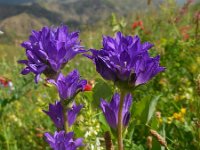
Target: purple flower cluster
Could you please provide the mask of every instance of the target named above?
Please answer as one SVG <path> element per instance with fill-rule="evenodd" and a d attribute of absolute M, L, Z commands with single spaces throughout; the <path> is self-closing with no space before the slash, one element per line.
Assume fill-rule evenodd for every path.
<path fill-rule="evenodd" d="M 29 41 L 23 42 L 22 45 L 26 50 L 26 52 L 27 60 L 21 60 L 18 62 L 26 65 L 26 66 L 22 71 L 21 73 L 25 75 L 31 72 L 35 73 L 35 82 L 37 83 L 41 74 L 43 73 L 48 77 L 52 77 L 56 76 L 69 60 L 71 60 L 75 55 L 84 51 L 80 45 L 80 41 L 78 40 L 79 36 L 79 32 L 75 32 L 69 33 L 68 29 L 66 26 L 62 25 L 61 27 L 55 28 L 44 27 L 39 31 L 32 31 L 32 35 L 29 37 Z"/>
<path fill-rule="evenodd" d="M 86 86 L 87 82 L 86 80 L 82 79 L 80 79 L 80 76 L 78 71 L 76 70 L 74 70 L 65 77 L 62 73 L 60 73 L 57 79 L 58 80 L 50 80 L 48 81 L 56 85 L 57 89 L 58 89 L 59 95 L 62 100 L 69 100 L 73 98 L 78 92 L 83 91 L 85 86 Z"/>
<path fill-rule="evenodd" d="M 56 86 L 59 94 L 60 100 L 55 102 L 55 104 L 49 104 L 49 110 L 44 112 L 50 117 L 57 129 L 53 136 L 47 132 L 44 135 L 51 148 L 55 150 L 75 150 L 82 145 L 83 138 L 74 139 L 74 133 L 66 131 L 66 123 L 69 127 L 74 124 L 75 120 L 83 105 L 77 105 L 74 101 L 71 108 L 68 106 L 70 102 L 74 100 L 75 97 L 79 92 L 84 91 L 85 86 L 87 85 L 87 81 L 81 78 L 78 70 L 74 70 L 65 77 L 61 72 L 61 71 L 68 61 L 72 59 L 76 54 L 85 52 L 80 45 L 78 38 L 78 32 L 69 33 L 66 26 L 61 26 L 57 28 L 51 28 L 45 27 L 38 31 L 33 31 L 31 37 L 30 35 L 29 40 L 21 44 L 26 50 L 27 60 L 20 60 L 19 62 L 27 66 L 22 70 L 22 74 L 27 74 L 31 72 L 35 74 L 35 82 L 37 83 L 42 72 L 48 79 L 48 81 Z M 119 31 L 114 38 L 107 36 L 103 36 L 103 48 L 100 50 L 90 49 L 91 55 L 85 55 L 89 58 L 96 64 L 96 70 L 104 79 L 113 81 L 118 87 L 122 94 L 115 93 L 109 103 L 102 98 L 101 101 L 100 106 L 107 121 L 110 127 L 116 131 L 117 130 L 119 137 L 118 141 L 122 140 L 122 129 L 128 125 L 130 118 L 130 109 L 132 102 L 132 95 L 127 93 L 132 89 L 147 82 L 159 73 L 165 70 L 165 68 L 159 65 L 160 56 L 150 57 L 148 50 L 154 46 L 150 42 L 141 43 L 139 36 L 125 36 Z"/>
<path fill-rule="evenodd" d="M 103 37 L 103 48 L 100 50 L 91 50 L 92 54 L 92 56 L 88 56 L 89 58 L 93 60 L 96 65 L 96 69 L 97 71 L 104 79 L 113 81 L 116 85 L 123 86 L 123 88 L 131 89 L 129 88 L 137 86 L 143 84 L 144 84 L 160 72 L 164 71 L 165 68 L 159 66 L 159 61 L 160 57 L 158 56 L 157 56 L 153 58 L 149 56 L 148 50 L 154 45 L 148 42 L 142 44 L 139 37 L 137 36 L 131 37 L 133 36 L 123 36 L 121 32 L 118 32 L 115 38 L 107 37 Z"/>
<path fill-rule="evenodd" d="M 76 148 L 83 145 L 82 143 L 82 139 L 78 139 L 74 141 L 73 140 L 73 132 L 67 133 L 66 134 L 65 123 L 66 125 L 66 122 L 68 127 L 72 126 L 76 119 L 77 115 L 80 111 L 83 106 L 84 105 L 78 105 L 74 102 L 71 108 L 68 108 L 68 105 L 65 105 L 65 101 L 71 102 L 69 101 L 73 100 L 70 98 L 74 98 L 77 93 L 84 90 L 85 85 L 87 84 L 86 80 L 81 79 L 78 71 L 76 70 L 75 70 L 71 72 L 65 77 L 61 72 L 58 76 L 56 81 L 52 79 L 48 81 L 52 82 L 51 83 L 55 84 L 58 90 L 60 98 L 60 101 L 56 101 L 54 105 L 53 104 L 49 104 L 49 109 L 48 111 L 44 111 L 51 119 L 54 123 L 59 132 L 55 132 L 54 136 L 52 136 L 48 133 L 45 133 L 46 140 L 54 150 L 76 150 Z"/>
<path fill-rule="evenodd" d="M 35 82 L 37 83 L 41 74 L 45 74 L 49 82 L 55 84 L 58 90 L 60 98 L 60 101 L 56 101 L 55 104 L 49 104 L 49 110 L 44 112 L 49 116 L 54 123 L 58 131 L 56 131 L 54 135 L 48 134 L 50 133 L 45 133 L 46 140 L 53 150 L 76 150 L 78 147 L 83 146 L 81 138 L 74 140 L 74 133 L 72 132 L 67 133 L 65 126 L 67 124 L 68 127 L 72 126 L 76 119 L 77 115 L 80 111 L 83 105 L 76 105 L 75 101 L 70 109 L 68 105 L 79 92 L 84 90 L 87 83 L 87 81 L 80 78 L 79 71 L 75 70 L 71 72 L 65 77 L 61 72 L 61 71 L 68 61 L 72 59 L 76 54 L 80 53 L 85 52 L 80 45 L 79 37 L 79 33 L 75 32 L 69 33 L 66 26 L 61 26 L 57 28 L 44 27 L 39 31 L 33 31 L 31 36 L 29 37 L 29 41 L 23 42 L 22 45 L 26 50 L 27 60 L 21 60 L 18 62 L 26 65 L 26 66 L 21 73 L 25 75 L 31 72 L 35 73 Z M 65 103 L 67 100 L 67 104 Z"/>
<path fill-rule="evenodd" d="M 54 134 L 54 135 L 49 134 L 51 133 L 46 133 L 44 134 L 46 138 L 46 140 L 49 144 L 52 149 L 57 150 L 76 150 L 78 147 L 83 146 L 82 141 L 84 140 L 81 138 L 79 138 L 75 140 L 73 138 L 74 134 L 73 132 L 65 133 L 65 131 L 61 131 L 57 132 L 57 130 Z"/>

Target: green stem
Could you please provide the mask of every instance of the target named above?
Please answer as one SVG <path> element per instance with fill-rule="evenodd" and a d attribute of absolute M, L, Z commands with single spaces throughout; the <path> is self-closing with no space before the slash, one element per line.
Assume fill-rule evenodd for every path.
<path fill-rule="evenodd" d="M 122 114 L 124 101 L 125 93 L 125 91 L 121 90 L 120 101 L 119 109 L 118 114 L 118 134 L 117 132 L 118 136 L 118 150 L 123 150 L 123 125 Z"/>
<path fill-rule="evenodd" d="M 64 121 L 63 119 L 64 123 L 64 129 L 67 134 L 68 128 L 68 120 L 67 116 L 68 118 L 67 113 L 67 108 L 68 108 L 66 104 L 65 106 L 64 100 L 62 100 L 62 104 L 61 102 L 63 109 L 63 117 Z"/>
<path fill-rule="evenodd" d="M 175 31 L 178 37 L 179 36 L 180 38 L 180 34 L 174 22 L 174 20 L 172 23 Z"/>
<path fill-rule="evenodd" d="M 167 150 L 171 150 L 167 147 L 166 148 Z"/>

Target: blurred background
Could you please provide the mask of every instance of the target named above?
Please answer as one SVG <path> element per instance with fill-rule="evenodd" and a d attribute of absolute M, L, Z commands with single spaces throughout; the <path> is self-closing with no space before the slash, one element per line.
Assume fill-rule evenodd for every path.
<path fill-rule="evenodd" d="M 200 101 L 199 97 L 200 93 L 200 11 L 200 0 L 29 0 L 0 0 L 0 150 L 40 150 L 49 149 L 43 138 L 43 133 L 47 131 L 54 132 L 55 129 L 51 121 L 41 110 L 48 108 L 48 103 L 52 103 L 58 96 L 55 87 L 48 84 L 43 79 L 39 84 L 35 84 L 33 75 L 22 76 L 20 72 L 23 66 L 17 63 L 17 60 L 26 58 L 25 51 L 20 45 L 23 41 L 27 40 L 32 30 L 39 30 L 44 26 L 50 26 L 55 27 L 63 24 L 68 26 L 70 31 L 78 30 L 81 34 L 80 35 L 81 44 L 87 48 L 101 49 L 102 35 L 108 35 L 113 36 L 117 31 L 121 31 L 127 35 L 139 35 L 142 41 L 149 41 L 155 45 L 150 52 L 152 56 L 159 54 L 161 55 L 161 65 L 167 67 L 166 71 L 155 78 L 148 84 L 136 90 L 134 94 L 134 102 L 131 109 L 132 117 L 130 125 L 126 130 L 125 145 L 127 150 L 163 150 L 165 149 L 154 136 L 150 134 L 149 128 L 156 130 L 167 142 L 170 150 L 184 149 L 185 150 L 200 150 Z M 101 150 L 105 149 L 103 135 L 109 129 L 102 114 L 99 109 L 99 98 L 102 97 L 109 100 L 113 93 L 114 89 L 110 88 L 112 84 L 103 81 L 99 75 L 95 72 L 95 68 L 91 62 L 83 57 L 77 56 L 73 61 L 66 65 L 64 72 L 66 73 L 75 68 L 79 70 L 82 76 L 92 83 L 93 91 L 82 93 L 78 96 L 76 102 L 84 104 L 84 108 L 78 118 L 77 122 L 73 128 L 77 137 L 83 137 L 86 145 L 81 149 L 90 150 Z M 147 117 L 150 113 L 151 119 Z"/>
<path fill-rule="evenodd" d="M 145 16 L 148 12 L 159 13 L 161 10 L 160 5 L 163 4 L 164 0 L 112 0 L 29 0 L 0 0 L 0 43 L 3 44 L 8 43 L 14 46 L 19 47 L 20 43 L 25 39 L 26 39 L 33 29 L 37 30 L 44 26 L 54 26 L 62 24 L 65 24 L 69 26 L 71 30 L 75 30 L 84 31 L 97 28 L 103 30 L 109 26 L 111 22 L 111 18 L 115 15 L 119 17 L 124 17 L 126 23 L 131 24 L 135 20 L 139 20 L 139 18 Z M 179 7 L 183 6 L 186 1 L 184 0 L 177 0 L 173 2 L 175 2 L 178 8 Z M 12 58 L 12 56 L 18 53 L 17 51 L 13 51 L 7 50 L 7 53 L 10 53 L 9 57 Z M 0 56 L 7 55 L 3 50 Z"/>

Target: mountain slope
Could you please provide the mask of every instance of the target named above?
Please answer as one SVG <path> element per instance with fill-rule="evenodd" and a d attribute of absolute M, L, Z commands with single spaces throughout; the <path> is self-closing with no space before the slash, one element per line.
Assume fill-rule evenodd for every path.
<path fill-rule="evenodd" d="M 6 33 L 8 35 L 14 35 L 18 36 L 23 37 L 27 35 L 27 33 L 30 33 L 32 29 L 40 29 L 44 24 L 48 25 L 49 23 L 48 19 L 42 18 L 39 19 L 34 16 L 24 13 L 23 13 L 16 16 L 14 16 L 7 18 L 0 23 L 0 29 Z"/>
<path fill-rule="evenodd" d="M 105 0 L 82 0 L 80 1 L 73 2 L 71 3 L 58 3 L 54 2 L 48 3 L 43 4 L 43 5 L 46 9 L 50 11 L 50 10 L 62 16 L 62 20 L 64 23 L 86 24 L 92 24 L 98 21 L 106 19 L 112 12 L 117 12 L 117 10 L 114 5 L 112 5 L 109 1 Z"/>
<path fill-rule="evenodd" d="M 43 17 L 47 19 L 52 22 L 57 22 L 61 21 L 61 19 L 57 13 L 50 11 L 47 10 L 37 3 L 34 3 L 30 5 L 0 5 L 0 20 L 2 20 L 9 17 L 21 14 L 22 13 L 26 13 L 32 15 L 36 17 Z"/>
<path fill-rule="evenodd" d="M 126 15 L 129 13 L 133 13 L 139 10 L 146 10 L 147 6 L 146 1 L 136 0 L 44 0 L 34 0 L 38 3 L 32 1 L 32 3 L 26 4 L 22 2 L 26 2 L 26 0 L 20 0 L 18 4 L 22 3 L 23 5 L 12 5 L 0 4 L 0 30 L 2 30 L 6 33 L 12 33 L 9 30 L 13 32 L 17 35 L 26 35 L 30 29 L 30 27 L 46 25 L 57 25 L 63 23 L 75 28 L 81 25 L 91 25 L 96 23 L 100 21 L 103 21 L 108 18 L 111 14 L 113 12 L 120 15 Z M 152 0 L 153 3 L 159 4 L 159 0 Z M 1 2 L 6 0 L 0 0 Z M 31 26 L 32 23 L 35 26 Z M 23 31 L 22 26 L 24 29 Z"/>

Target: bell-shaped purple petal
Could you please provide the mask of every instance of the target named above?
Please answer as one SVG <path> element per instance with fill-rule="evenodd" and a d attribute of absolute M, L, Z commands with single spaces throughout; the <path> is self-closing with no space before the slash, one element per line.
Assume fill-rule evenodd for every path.
<path fill-rule="evenodd" d="M 100 50 L 93 50 L 95 49 L 90 50 L 92 54 L 91 56 L 86 55 L 90 59 L 92 59 L 96 66 L 97 71 L 104 79 L 112 81 L 121 87 L 129 89 L 136 86 L 147 83 L 150 80 L 159 73 L 166 69 L 163 67 L 159 66 L 159 55 L 154 58 L 149 56 L 148 50 L 154 46 L 150 42 L 141 43 L 140 38 L 137 36 L 131 37 L 133 36 L 125 36 L 119 31 L 114 38 L 107 36 L 103 36 L 103 48 Z"/>
<path fill-rule="evenodd" d="M 49 104 L 49 110 L 47 111 L 44 110 L 44 111 L 51 119 L 54 123 L 55 125 L 58 129 L 62 129 L 64 125 L 63 112 L 63 108 L 61 104 L 61 102 L 56 101 L 54 105 L 53 104 Z"/>
<path fill-rule="evenodd" d="M 63 107 L 60 101 L 56 101 L 54 105 L 53 104 L 49 104 L 49 110 L 47 111 L 43 110 L 51 119 L 54 123 L 58 130 L 59 129 L 64 129 L 64 124 L 65 124 L 64 122 Z M 66 116 L 67 114 L 67 122 L 69 127 L 73 124 L 74 124 L 75 121 L 77 116 L 81 109 L 82 109 L 83 105 L 76 105 L 76 103 L 73 103 L 72 107 L 67 110 L 65 114 Z"/>
<path fill-rule="evenodd" d="M 49 80 L 49 82 L 55 84 L 58 90 L 60 98 L 62 99 L 60 100 L 69 100 L 73 98 L 78 92 L 83 91 L 85 86 L 87 83 L 87 81 L 83 79 L 81 79 L 79 72 L 76 70 L 75 70 L 71 72 L 65 77 L 61 72 L 59 75 L 56 81 L 54 80 Z"/>
<path fill-rule="evenodd" d="M 75 150 L 79 147 L 83 146 L 83 145 L 82 141 L 83 142 L 82 138 L 77 138 L 79 139 L 74 140 L 74 134 L 73 132 L 65 133 L 65 131 L 61 131 L 57 132 L 57 131 L 53 134 L 55 135 L 52 135 L 49 133 L 48 132 L 44 134 L 45 138 L 47 142 L 53 150 Z"/>
<path fill-rule="evenodd" d="M 111 128 L 116 129 L 118 124 L 118 115 L 120 100 L 120 95 L 117 93 L 115 93 L 112 98 L 110 102 L 110 103 L 102 99 L 101 100 L 100 106 L 106 119 L 108 123 Z M 126 126 L 127 126 L 130 119 L 130 114 L 129 110 L 132 103 L 132 98 L 131 94 L 127 94 L 124 99 L 124 102 L 122 111 L 123 125 Z"/>
<path fill-rule="evenodd" d="M 77 115 L 80 111 L 82 109 L 83 105 L 77 105 L 74 103 L 72 107 L 73 108 L 71 108 L 67 111 L 68 125 L 70 126 L 75 122 Z"/>
<path fill-rule="evenodd" d="M 25 41 L 20 45 L 25 48 L 26 52 L 27 60 L 20 60 L 19 63 L 25 64 L 26 68 L 22 71 L 22 74 L 27 74 L 31 72 L 33 72 L 37 77 L 35 78 L 36 82 L 38 82 L 40 74 L 44 73 L 47 77 L 51 77 L 56 75 L 66 64 L 66 63 L 79 53 L 85 52 L 80 45 L 79 37 L 79 33 L 78 32 L 74 32 L 70 33 L 68 30 L 67 26 L 61 25 L 60 27 L 54 28 L 44 27 L 39 31 L 32 31 L 32 33 L 29 38 L 29 41 Z"/>
<path fill-rule="evenodd" d="M 159 67 L 159 61 L 160 57 L 158 56 L 154 58 L 148 58 L 148 56 L 145 60 L 146 64 L 138 64 L 138 66 L 136 67 L 141 68 L 145 68 L 141 71 L 138 71 L 137 75 L 138 74 L 135 84 L 136 86 L 142 84 L 144 84 L 149 80 L 155 76 L 155 75 L 164 70 L 164 68 L 163 67 Z M 144 66 L 145 65 L 147 66 Z"/>
<path fill-rule="evenodd" d="M 83 139 L 81 138 L 79 138 L 75 140 L 74 143 L 76 147 L 84 146 L 83 145 Z"/>
<path fill-rule="evenodd" d="M 53 148 L 55 143 L 55 140 L 53 136 L 47 132 L 47 133 L 44 134 L 45 137 L 47 142 L 48 142 L 51 148 Z"/>

